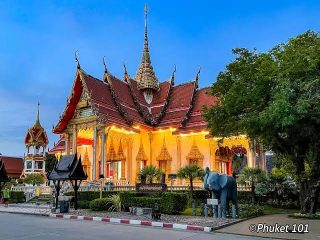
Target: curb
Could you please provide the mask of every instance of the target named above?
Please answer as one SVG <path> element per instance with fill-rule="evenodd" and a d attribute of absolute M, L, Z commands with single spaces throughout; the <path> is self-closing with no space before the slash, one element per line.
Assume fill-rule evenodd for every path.
<path fill-rule="evenodd" d="M 49 217 L 65 219 L 73 219 L 78 220 L 93 221 L 109 223 L 123 224 L 130 225 L 136 225 L 152 227 L 157 227 L 167 229 L 185 230 L 192 231 L 196 231 L 209 232 L 213 231 L 213 227 L 207 227 L 181 224 L 171 223 L 155 222 L 143 220 L 119 219 L 119 218 L 98 217 L 84 216 L 71 215 L 57 214 L 49 214 Z"/>
<path fill-rule="evenodd" d="M 0 209 L 0 213 L 6 213 L 13 214 L 26 215 L 41 216 L 45 216 L 47 217 L 51 214 L 45 213 L 35 213 L 25 212 L 9 211 L 1 211 Z"/>

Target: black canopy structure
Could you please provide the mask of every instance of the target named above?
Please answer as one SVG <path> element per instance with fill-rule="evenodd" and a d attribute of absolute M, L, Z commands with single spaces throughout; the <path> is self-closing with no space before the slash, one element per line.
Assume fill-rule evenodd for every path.
<path fill-rule="evenodd" d="M 1 197 L 1 193 L 3 186 L 4 188 L 5 183 L 10 181 L 10 177 L 8 177 L 5 167 L 5 166 L 2 160 L 0 160 L 0 195 Z"/>
<path fill-rule="evenodd" d="M 76 153 L 72 155 L 66 155 L 61 157 L 61 158 L 56 164 L 49 176 L 48 179 L 53 181 L 55 186 L 56 192 L 56 208 L 58 208 L 58 199 L 61 187 L 60 183 L 66 181 L 70 181 L 73 187 L 75 194 L 75 209 L 77 209 L 77 196 L 78 190 L 82 180 L 86 180 L 87 176 L 83 169 L 83 167 L 81 162 L 81 158 L 82 157 L 78 158 Z"/>

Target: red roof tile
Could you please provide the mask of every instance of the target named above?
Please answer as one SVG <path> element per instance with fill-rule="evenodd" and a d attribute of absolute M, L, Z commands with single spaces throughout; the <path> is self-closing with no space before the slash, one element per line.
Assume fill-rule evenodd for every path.
<path fill-rule="evenodd" d="M 128 83 L 120 80 L 110 74 L 106 75 L 106 83 L 87 74 L 81 70 L 78 70 L 68 104 L 54 131 L 56 133 L 60 133 L 64 131 L 70 119 L 73 117 L 76 106 L 80 98 L 83 87 L 87 90 L 91 98 L 90 100 L 96 115 L 107 122 L 121 125 L 129 128 L 131 124 L 138 123 L 150 127 L 156 127 L 174 126 L 187 128 L 199 125 L 204 128 L 204 121 L 200 114 L 201 109 L 204 104 L 214 104 L 215 98 L 207 94 L 207 89 L 196 89 L 197 85 L 194 81 L 179 85 L 173 86 L 171 81 L 167 81 L 160 84 L 160 91 L 155 94 L 151 104 L 147 104 L 142 93 L 138 88 L 136 80 L 128 79 Z"/>
<path fill-rule="evenodd" d="M 0 158 L 3 162 L 7 173 L 9 177 L 14 178 L 19 178 L 21 175 L 23 171 L 24 167 L 24 161 L 22 158 L 18 157 L 2 156 L 1 154 Z"/>

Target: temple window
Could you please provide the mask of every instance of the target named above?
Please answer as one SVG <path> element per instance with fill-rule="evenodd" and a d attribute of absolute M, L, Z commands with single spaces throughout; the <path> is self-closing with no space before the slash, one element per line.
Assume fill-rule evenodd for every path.
<path fill-rule="evenodd" d="M 224 173 L 230 175 L 232 174 L 232 155 L 233 155 L 229 147 L 220 147 L 216 150 L 215 155 L 215 160 L 216 164 L 215 169 L 220 173 Z"/>
<path fill-rule="evenodd" d="M 145 153 L 144 148 L 142 141 L 142 139 L 140 139 L 140 145 L 138 153 L 136 157 L 136 161 L 137 165 L 136 171 L 137 173 L 147 165 L 147 157 Z"/>
<path fill-rule="evenodd" d="M 170 173 L 171 169 L 171 162 L 172 158 L 167 149 L 165 139 L 164 137 L 163 143 L 159 156 L 157 158 L 159 170 L 160 168 L 162 172 L 166 174 L 166 175 Z"/>
<path fill-rule="evenodd" d="M 121 139 L 119 145 L 118 153 L 115 152 L 113 141 L 113 137 L 111 139 L 110 145 L 107 157 L 107 178 L 109 178 L 113 180 L 121 180 L 125 179 L 125 164 L 126 158 L 123 151 L 122 146 Z"/>
<path fill-rule="evenodd" d="M 27 161 L 27 164 L 26 165 L 27 169 L 32 169 L 32 161 Z"/>

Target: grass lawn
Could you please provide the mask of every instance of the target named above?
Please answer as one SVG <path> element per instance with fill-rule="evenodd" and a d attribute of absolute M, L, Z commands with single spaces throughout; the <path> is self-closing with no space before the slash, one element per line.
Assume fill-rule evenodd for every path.
<path fill-rule="evenodd" d="M 263 211 L 265 215 L 278 214 L 289 214 L 293 215 L 294 213 L 298 213 L 299 211 L 299 209 L 290 209 L 278 208 L 267 205 L 262 205 L 264 206 L 260 206 L 264 209 Z M 186 208 L 181 214 L 181 215 L 192 216 L 192 208 Z M 201 216 L 201 208 L 196 208 L 196 216 Z"/>
<path fill-rule="evenodd" d="M 266 205 L 265 205 L 261 207 L 265 208 L 264 209 L 264 211 L 263 211 L 265 215 L 276 214 L 291 214 L 299 212 L 299 209 L 290 209 L 278 208 Z"/>
<path fill-rule="evenodd" d="M 187 208 L 180 214 L 183 215 L 188 216 L 192 216 L 192 208 Z M 195 211 L 195 215 L 197 216 L 201 216 L 201 208 L 196 208 Z"/>

